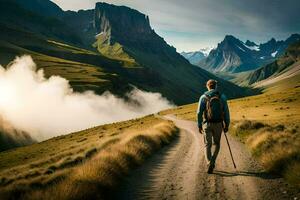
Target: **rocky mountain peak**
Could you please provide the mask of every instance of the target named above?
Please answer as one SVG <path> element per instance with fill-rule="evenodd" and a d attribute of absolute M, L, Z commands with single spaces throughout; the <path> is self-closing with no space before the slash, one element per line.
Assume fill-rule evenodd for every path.
<path fill-rule="evenodd" d="M 298 41 L 300 41 L 300 34 L 293 34 L 288 38 L 287 38 L 286 42 L 291 43 Z"/>
<path fill-rule="evenodd" d="M 248 39 L 245 43 L 231 35 L 226 35 L 223 41 L 219 43 L 217 49 L 211 51 L 208 57 L 200 61 L 197 65 L 205 69 L 215 72 L 239 72 L 257 69 L 259 67 L 268 63 L 272 62 L 277 58 L 281 56 L 289 45 L 295 42 L 300 41 L 300 34 L 294 34 L 284 41 L 278 41 L 272 37 L 268 42 L 258 45 Z"/>
<path fill-rule="evenodd" d="M 275 44 L 276 43 L 276 39 L 275 38 L 271 38 L 271 40 L 270 40 L 266 43 Z"/>
<path fill-rule="evenodd" d="M 141 38 L 152 33 L 153 31 L 150 25 L 149 17 L 143 14 L 136 10 L 123 6 L 117 6 L 105 3 L 97 3 L 95 8 L 94 25 L 98 33 L 105 33 L 112 36 L 111 37 L 112 40 L 123 41 L 124 39 L 129 40 L 136 40 Z"/>
<path fill-rule="evenodd" d="M 226 35 L 223 41 L 234 42 L 239 41 L 237 38 L 232 35 Z"/>
<path fill-rule="evenodd" d="M 218 49 L 231 49 L 236 47 L 234 46 L 241 46 L 241 44 L 242 42 L 238 39 L 235 37 L 231 35 L 226 35 L 224 39 L 221 43 L 218 44 L 218 48 L 216 49 L 220 48 Z"/>
<path fill-rule="evenodd" d="M 245 45 L 250 46 L 250 47 L 257 46 L 257 44 L 256 43 L 249 40 L 248 39 L 245 43 Z"/>

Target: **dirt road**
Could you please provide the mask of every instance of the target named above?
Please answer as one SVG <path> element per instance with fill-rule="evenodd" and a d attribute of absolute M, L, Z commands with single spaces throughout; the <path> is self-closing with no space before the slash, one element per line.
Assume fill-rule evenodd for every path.
<path fill-rule="evenodd" d="M 168 118 L 174 121 L 181 130 L 179 138 L 169 146 L 166 147 L 146 161 L 142 166 L 132 172 L 122 185 L 119 192 L 116 195 L 115 199 L 178 199 L 182 200 L 205 199 L 270 199 L 274 200 L 279 199 L 291 199 L 295 200 L 300 199 L 300 192 L 286 184 L 281 178 L 269 175 L 263 172 L 260 166 L 251 156 L 243 144 L 229 136 L 228 137 L 238 169 L 234 170 L 226 141 L 222 135 L 221 149 L 218 157 L 214 174 L 210 175 L 206 173 L 206 164 L 203 151 L 204 148 L 202 136 L 198 133 L 196 123 L 189 121 L 179 120 L 170 116 Z"/>

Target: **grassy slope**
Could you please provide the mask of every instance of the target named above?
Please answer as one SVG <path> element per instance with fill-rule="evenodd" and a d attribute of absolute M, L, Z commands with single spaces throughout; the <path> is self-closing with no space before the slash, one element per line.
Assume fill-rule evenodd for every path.
<path fill-rule="evenodd" d="M 124 67 L 139 67 L 139 64 L 131 57 L 125 52 L 122 45 L 118 43 L 117 42 L 112 45 L 105 44 L 108 39 L 106 35 L 104 34 L 102 34 L 97 36 L 96 41 L 93 45 L 94 48 L 98 48 L 96 49 L 100 52 L 99 53 L 109 58 L 122 61 L 124 62 Z"/>
<path fill-rule="evenodd" d="M 46 39 L 29 32 L 22 31 L 2 25 L 0 25 L 4 32 L 0 32 L 0 64 L 5 66 L 10 62 L 18 55 L 28 54 L 31 55 L 39 68 L 44 68 L 46 76 L 48 77 L 52 75 L 58 75 L 68 79 L 75 90 L 82 91 L 89 89 L 99 93 L 109 90 L 120 95 L 129 90 L 128 80 L 124 76 L 125 73 L 122 62 L 112 60 L 102 57 L 97 53 L 92 51 L 76 47 L 63 43 Z M 21 38 L 27 38 L 25 40 Z"/>
<path fill-rule="evenodd" d="M 255 96 L 242 98 L 229 101 L 229 105 L 232 119 L 232 125 L 230 129 L 230 133 L 236 136 L 250 148 L 254 155 L 268 171 L 278 173 L 284 176 L 287 180 L 300 188 L 300 126 L 300 74 L 293 77 L 277 82 L 263 89 L 263 94 Z M 191 104 L 166 111 L 160 112 L 161 115 L 172 114 L 180 118 L 191 120 L 196 120 L 196 114 L 197 104 Z"/>
<path fill-rule="evenodd" d="M 143 90 L 162 93 L 166 97 L 177 104 L 182 104 L 196 100 L 198 91 L 204 91 L 205 81 L 215 77 L 209 73 L 199 68 L 193 67 L 182 59 L 178 62 L 166 57 L 161 61 L 161 57 L 151 53 L 135 52 L 134 58 L 141 58 L 140 61 L 125 57 L 126 58 L 118 57 L 120 55 L 115 55 L 113 59 L 101 55 L 97 52 L 77 47 L 61 42 L 48 39 L 30 32 L 22 31 L 15 28 L 0 24 L 0 28 L 4 31 L 0 33 L 0 64 L 5 65 L 12 61 L 16 55 L 28 54 L 32 56 L 38 66 L 45 68 L 46 76 L 55 75 L 59 75 L 68 79 L 75 90 L 79 91 L 92 90 L 100 94 L 108 90 L 118 95 L 122 96 L 131 89 L 130 83 Z M 245 90 L 228 82 L 219 80 L 225 86 L 221 89 L 225 89 L 229 96 L 235 97 L 245 93 Z M 144 65 L 139 65 L 141 61 Z"/>
<path fill-rule="evenodd" d="M 152 115 L 143 118 L 117 123 L 100 126 L 75 133 L 58 137 L 36 144 L 0 153 L 0 195 L 5 199 L 11 197 L 19 197 L 19 195 L 36 199 L 44 198 L 42 199 L 53 199 L 53 195 L 60 199 L 69 199 L 79 194 L 83 198 L 92 195 L 103 195 L 101 188 L 112 189 L 117 185 L 119 178 L 125 175 L 129 169 L 139 164 L 154 151 L 170 141 L 177 134 L 177 129 L 171 122 L 160 119 Z M 85 186 L 90 186 L 90 190 L 84 190 Z M 83 186 L 78 188 L 78 183 Z M 54 188 L 56 192 L 52 192 Z"/>
<path fill-rule="evenodd" d="M 300 74 L 288 80 L 284 80 L 269 86 L 269 87 L 264 89 L 262 94 L 254 96 L 231 100 L 229 103 L 232 121 L 246 120 L 245 119 L 251 120 L 255 120 L 274 124 L 278 123 L 297 124 L 300 120 Z M 172 110 L 163 111 L 161 114 L 173 114 L 181 118 L 192 120 L 196 120 L 196 115 L 197 103 L 188 105 L 184 106 L 181 106 Z"/>

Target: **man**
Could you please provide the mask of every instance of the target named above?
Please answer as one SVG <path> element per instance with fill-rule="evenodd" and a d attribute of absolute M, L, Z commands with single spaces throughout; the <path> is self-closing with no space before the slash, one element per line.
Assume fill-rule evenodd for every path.
<path fill-rule="evenodd" d="M 230 118 L 228 106 L 226 96 L 220 93 L 217 89 L 217 81 L 213 80 L 209 80 L 206 85 L 208 90 L 200 97 L 198 107 L 197 113 L 198 123 L 199 132 L 204 135 L 205 152 L 205 156 L 207 163 L 208 168 L 207 173 L 212 174 L 215 166 L 215 162 L 219 152 L 220 148 L 220 144 L 221 136 L 222 132 L 226 133 L 228 130 L 230 122 Z M 213 155 L 211 151 L 212 143 L 215 145 L 215 149 Z"/>

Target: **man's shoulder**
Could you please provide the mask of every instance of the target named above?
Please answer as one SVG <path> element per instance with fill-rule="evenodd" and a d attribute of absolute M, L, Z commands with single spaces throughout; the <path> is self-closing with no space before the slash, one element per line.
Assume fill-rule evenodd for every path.
<path fill-rule="evenodd" d="M 200 100 L 205 99 L 207 98 L 207 94 L 205 93 L 200 96 Z"/>
<path fill-rule="evenodd" d="M 220 96 L 222 97 L 220 98 L 226 101 L 227 101 L 227 98 L 225 94 L 223 93 L 222 92 Z"/>

